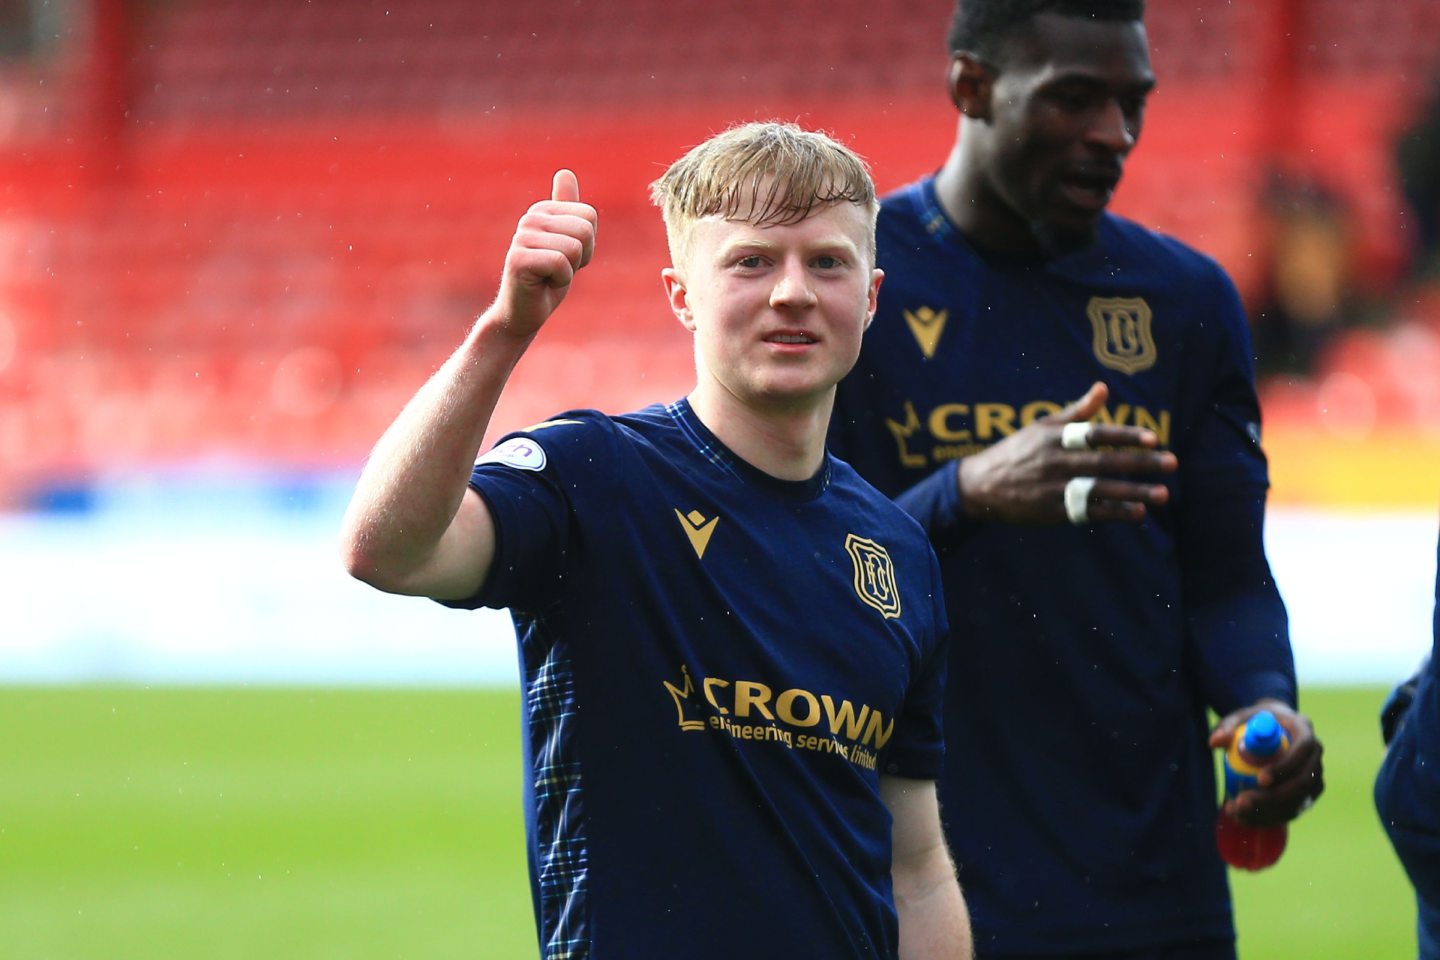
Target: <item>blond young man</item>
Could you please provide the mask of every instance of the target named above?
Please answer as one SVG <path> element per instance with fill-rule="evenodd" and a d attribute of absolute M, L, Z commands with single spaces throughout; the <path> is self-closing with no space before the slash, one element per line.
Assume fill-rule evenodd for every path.
<path fill-rule="evenodd" d="M 672 311 L 695 338 L 696 387 L 685 399 L 619 416 L 576 410 L 507 437 L 476 461 L 494 406 L 514 366 L 593 255 L 597 217 L 567 169 L 521 220 L 504 265 L 499 294 L 451 358 L 383 435 L 362 475 L 344 524 L 343 549 L 349 572 L 384 591 L 435 598 L 450 605 L 509 607 L 517 627 L 524 687 L 527 830 L 540 952 L 547 958 L 893 957 L 956 960 L 970 956 L 968 919 L 941 831 L 934 786 L 941 764 L 940 712 L 945 628 L 936 563 L 921 528 L 824 450 L 835 385 L 854 363 L 883 277 L 874 266 L 875 190 L 862 161 L 830 138 L 782 123 L 739 126 L 696 146 L 652 186 L 665 217 L 673 264 L 661 272 Z"/>

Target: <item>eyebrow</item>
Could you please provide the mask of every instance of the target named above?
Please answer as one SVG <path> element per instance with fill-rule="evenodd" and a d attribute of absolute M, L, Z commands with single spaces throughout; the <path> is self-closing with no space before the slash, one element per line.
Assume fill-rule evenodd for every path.
<path fill-rule="evenodd" d="M 835 252 L 854 253 L 863 250 L 863 245 L 857 243 L 852 239 L 842 234 L 829 237 L 823 237 L 813 244 L 807 244 L 805 250 L 811 255 Z M 723 259 L 745 251 L 769 252 L 777 249 L 782 245 L 766 239 L 753 237 L 747 237 L 728 242 L 719 248 L 718 254 Z"/>
<path fill-rule="evenodd" d="M 1154 91 L 1157 85 L 1156 77 L 1141 78 L 1116 84 L 1103 77 L 1091 73 L 1074 71 L 1057 73 L 1042 81 L 1041 87 L 1073 85 L 1099 89 L 1118 89 L 1128 93 L 1141 93 L 1148 94 Z"/>

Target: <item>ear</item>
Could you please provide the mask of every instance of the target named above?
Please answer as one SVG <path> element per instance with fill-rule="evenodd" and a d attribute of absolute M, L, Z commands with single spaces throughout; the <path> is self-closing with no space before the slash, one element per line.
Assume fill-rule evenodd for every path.
<path fill-rule="evenodd" d="M 691 332 L 695 332 L 695 324 L 688 300 L 688 293 L 684 279 L 676 267 L 663 268 L 661 275 L 667 298 L 673 312 L 682 325 Z"/>
<path fill-rule="evenodd" d="M 948 72 L 947 85 L 953 103 L 964 117 L 983 121 L 989 120 L 991 115 L 991 100 L 995 77 L 994 71 L 972 53 L 962 52 L 953 53 Z"/>
<path fill-rule="evenodd" d="M 884 271 L 875 267 L 871 272 L 871 279 L 868 292 L 868 306 L 864 327 L 866 331 L 873 321 L 878 305 L 878 291 L 884 278 Z"/>

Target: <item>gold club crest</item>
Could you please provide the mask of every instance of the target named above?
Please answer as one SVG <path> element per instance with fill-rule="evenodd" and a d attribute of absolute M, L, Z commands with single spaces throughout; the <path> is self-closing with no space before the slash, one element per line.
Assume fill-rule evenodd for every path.
<path fill-rule="evenodd" d="M 852 560 L 854 572 L 854 587 L 859 598 L 865 603 L 878 611 L 887 619 L 899 618 L 901 610 L 893 563 L 884 547 L 870 539 L 848 534 L 845 543 L 846 549 Z"/>
<path fill-rule="evenodd" d="M 1094 353 L 1098 361 L 1106 367 L 1127 374 L 1132 374 L 1150 368 L 1157 360 L 1157 351 L 1152 332 L 1152 311 L 1142 298 L 1110 298 L 1094 297 L 1088 302 L 1087 313 L 1092 325 Z"/>

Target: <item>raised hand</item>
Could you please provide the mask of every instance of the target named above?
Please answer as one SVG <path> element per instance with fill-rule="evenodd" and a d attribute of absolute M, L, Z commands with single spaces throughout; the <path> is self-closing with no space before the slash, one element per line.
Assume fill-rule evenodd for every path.
<path fill-rule="evenodd" d="M 1140 521 L 1150 507 L 1168 502 L 1169 490 L 1163 484 L 1135 482 L 1117 477 L 1171 473 L 1179 466 L 1174 453 L 1157 451 L 1158 437 L 1151 429 L 1086 422 L 1103 408 L 1109 388 L 1098 381 L 1080 398 L 1058 412 L 1034 422 L 987 449 L 958 461 L 958 481 L 968 514 L 975 518 L 1025 524 L 1050 524 L 1062 522 Z"/>
<path fill-rule="evenodd" d="M 594 253 L 598 216 L 594 206 L 581 202 L 577 176 L 567 168 L 554 173 L 551 199 L 535 202 L 521 218 L 505 259 L 499 294 L 492 310 L 495 321 L 520 338 L 533 336 L 565 298 L 576 271 L 588 264 Z"/>

